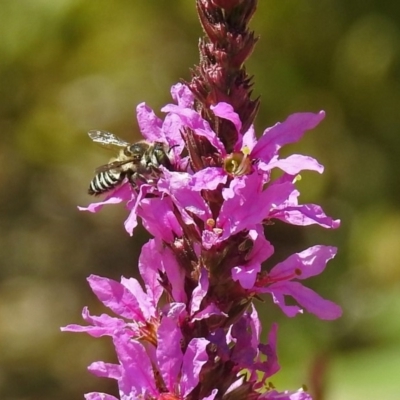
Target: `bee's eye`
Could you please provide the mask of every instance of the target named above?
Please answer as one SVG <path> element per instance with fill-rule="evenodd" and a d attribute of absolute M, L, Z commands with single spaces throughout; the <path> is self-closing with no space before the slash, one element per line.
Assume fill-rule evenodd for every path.
<path fill-rule="evenodd" d="M 146 147 L 144 143 L 142 142 L 138 143 L 136 143 L 130 146 L 128 151 L 130 152 L 128 154 L 131 158 L 132 156 L 132 161 L 135 163 L 139 163 L 141 160 L 146 151 Z"/>
<path fill-rule="evenodd" d="M 134 144 L 129 147 L 130 154 L 137 154 L 142 152 L 141 146 L 138 144 Z"/>

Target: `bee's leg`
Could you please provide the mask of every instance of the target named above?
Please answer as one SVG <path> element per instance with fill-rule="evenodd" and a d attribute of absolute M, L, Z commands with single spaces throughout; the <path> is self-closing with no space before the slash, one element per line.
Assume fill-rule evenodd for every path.
<path fill-rule="evenodd" d="M 133 188 L 136 189 L 142 184 L 146 184 L 149 183 L 149 179 L 145 175 L 138 172 L 133 172 L 135 173 L 132 173 L 130 178 L 128 178 Z"/>
<path fill-rule="evenodd" d="M 148 166 L 149 173 L 148 174 L 150 178 L 151 179 L 155 179 L 159 177 L 160 175 L 160 169 L 155 164 L 151 163 L 149 163 Z"/>
<path fill-rule="evenodd" d="M 151 177 L 149 177 L 147 173 L 146 175 L 142 174 L 136 173 L 136 181 L 140 181 L 143 184 L 151 183 L 152 181 Z"/>
<path fill-rule="evenodd" d="M 137 180 L 141 180 L 139 181 L 144 184 L 149 184 L 154 183 L 154 182 L 159 175 L 159 169 L 151 162 L 147 162 L 145 166 L 137 171 L 135 175 Z"/>
<path fill-rule="evenodd" d="M 126 176 L 133 189 L 136 189 L 137 187 L 137 173 L 132 171 L 128 171 L 127 173 L 126 171 Z"/>

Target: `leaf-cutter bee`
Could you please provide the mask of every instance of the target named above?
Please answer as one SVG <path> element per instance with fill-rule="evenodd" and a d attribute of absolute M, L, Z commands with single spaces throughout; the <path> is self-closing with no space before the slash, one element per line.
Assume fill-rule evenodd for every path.
<path fill-rule="evenodd" d="M 168 154 L 171 149 L 167 144 L 160 142 L 149 142 L 144 140 L 131 144 L 119 138 L 115 135 L 109 132 L 100 130 L 92 130 L 87 133 L 93 141 L 108 148 L 118 148 L 119 152 L 118 156 L 112 159 L 106 164 L 95 169 L 96 174 L 89 185 L 88 194 L 96 196 L 111 190 L 118 186 L 126 177 L 134 187 L 139 183 L 145 183 L 153 181 L 159 174 L 159 168 L 161 165 L 171 170 L 172 165 Z"/>

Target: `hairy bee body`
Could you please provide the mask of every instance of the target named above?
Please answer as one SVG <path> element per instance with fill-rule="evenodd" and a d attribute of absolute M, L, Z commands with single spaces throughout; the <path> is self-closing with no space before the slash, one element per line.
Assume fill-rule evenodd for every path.
<path fill-rule="evenodd" d="M 105 171 L 101 171 L 95 175 L 90 184 L 88 191 L 89 195 L 99 195 L 113 189 L 121 183 L 124 179 L 127 173 L 123 171 L 111 170 L 107 170 Z"/>
<path fill-rule="evenodd" d="M 129 144 L 110 133 L 105 131 L 89 131 L 89 136 L 93 141 L 97 142 L 106 147 L 120 147 L 119 155 L 115 158 L 111 159 L 109 163 L 101 166 L 96 169 L 96 174 L 89 185 L 88 194 L 96 196 L 109 191 L 117 187 L 126 177 L 134 187 L 141 183 L 149 183 L 154 181 L 159 174 L 161 165 L 171 170 L 172 165 L 168 154 L 169 150 L 166 143 L 141 141 L 133 144 Z"/>

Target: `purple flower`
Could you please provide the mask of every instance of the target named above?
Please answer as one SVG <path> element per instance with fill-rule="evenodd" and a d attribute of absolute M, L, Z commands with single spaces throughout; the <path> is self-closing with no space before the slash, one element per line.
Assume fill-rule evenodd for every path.
<path fill-rule="evenodd" d="M 253 125 L 243 136 L 241 132 L 241 120 L 230 104 L 222 102 L 211 108 L 216 116 L 232 122 L 236 129 L 238 138 L 232 155 L 227 154 L 225 148 L 206 120 L 202 119 L 198 113 L 191 109 L 187 109 L 174 105 L 169 105 L 163 108 L 163 111 L 175 114 L 181 119 L 182 125 L 193 130 L 197 135 L 206 137 L 209 141 L 225 160 L 224 165 L 226 171 L 234 176 L 241 176 L 243 171 L 247 174 L 256 160 L 255 169 L 267 172 L 274 168 L 279 168 L 292 175 L 297 174 L 303 170 L 312 170 L 322 173 L 324 168 L 314 159 L 308 156 L 294 155 L 284 159 L 278 159 L 280 148 L 287 144 L 294 143 L 301 139 L 305 132 L 316 127 L 326 114 L 322 111 L 316 114 L 310 113 L 298 113 L 292 115 L 285 121 L 265 130 L 260 139 L 256 140 Z M 244 166 L 247 162 L 248 167 Z"/>
<path fill-rule="evenodd" d="M 145 293 L 136 279 L 132 278 L 129 279 L 121 278 L 121 283 L 102 277 L 92 275 L 87 279 L 93 291 L 101 302 L 120 317 L 112 317 L 106 314 L 99 316 L 91 316 L 86 306 L 82 313 L 83 319 L 90 325 L 84 326 L 72 324 L 62 328 L 63 331 L 78 332 L 85 332 L 94 337 L 109 336 L 115 335 L 115 332 L 126 332 L 132 337 L 142 338 L 154 344 L 154 339 L 160 320 L 159 312 L 156 306 L 161 293 L 157 290 L 148 294 Z"/>
<path fill-rule="evenodd" d="M 274 248 L 265 237 L 263 225 L 274 219 L 297 225 L 317 224 L 326 228 L 336 228 L 340 221 L 329 218 L 316 204 L 298 204 L 299 193 L 294 184 L 301 170 L 312 170 L 322 173 L 323 167 L 311 157 L 296 154 L 280 160 L 279 151 L 282 146 L 299 140 L 306 131 L 316 126 L 324 116 L 324 112 L 294 114 L 285 121 L 266 130 L 258 141 L 252 125 L 243 135 L 240 118 L 228 103 L 219 103 L 211 108 L 216 117 L 230 121 L 236 129 L 237 140 L 232 153 L 228 155 L 222 142 L 206 120 L 193 108 L 193 98 L 184 85 L 177 85 L 171 90 L 176 103 L 164 107 L 165 119 L 161 120 L 144 104 L 138 105 L 137 112 L 140 129 L 146 140 L 166 142 L 174 152 L 174 169 L 169 170 L 161 166 L 159 176 L 155 182 L 143 183 L 135 189 L 126 181 L 100 202 L 89 205 L 87 211 L 96 212 L 104 205 L 124 202 L 130 213 L 124 225 L 131 235 L 140 216 L 144 227 L 155 237 L 143 247 L 139 262 L 139 269 L 145 282 L 146 292 L 135 279 L 121 279 L 121 283 L 93 276 L 88 281 L 99 299 L 118 316 L 112 317 L 104 314 L 98 317 L 92 316 L 84 308 L 83 317 L 89 326 L 69 325 L 64 330 L 86 332 L 95 337 L 108 335 L 113 338 L 119 364 L 93 363 L 89 369 L 97 375 L 117 379 L 121 399 L 152 397 L 168 400 L 183 398 L 200 385 L 200 372 L 207 363 L 204 377 L 209 370 L 208 386 L 212 383 L 213 370 L 224 369 L 229 365 L 231 377 L 225 376 L 227 386 L 224 393 L 241 397 L 243 388 L 260 390 L 267 385 L 267 379 L 279 370 L 276 348 L 277 325 L 273 325 L 266 344 L 260 343 L 260 324 L 255 309 L 236 311 L 235 302 L 244 302 L 256 294 L 270 293 L 274 302 L 290 317 L 303 312 L 303 308 L 323 319 L 335 319 L 341 315 L 341 308 L 302 285 L 299 281 L 322 272 L 328 260 L 334 257 L 336 249 L 326 246 L 315 246 L 291 256 L 267 273 L 261 272 L 261 264 L 273 254 Z M 209 142 L 215 150 L 213 162 L 199 169 L 180 156 L 186 141 L 184 132 L 189 132 Z M 269 391 L 259 398 L 282 399 L 311 399 L 307 393 Z M 225 254 L 226 261 L 219 260 L 223 281 L 215 279 L 212 265 L 203 260 L 218 260 L 218 254 Z M 216 348 L 217 361 L 208 358 L 206 347 L 211 342 Z M 215 391 L 204 392 L 200 398 L 213 399 L 220 390 L 216 381 Z M 219 287 L 231 287 L 230 299 L 220 298 Z M 162 308 L 157 304 L 163 291 L 168 294 L 170 302 Z M 279 178 L 271 181 L 271 172 L 276 167 L 283 172 Z M 291 296 L 300 305 L 286 305 L 284 296 Z M 103 394 L 89 393 L 87 399 L 99 399 Z M 213 203 L 205 193 L 216 194 L 217 203 Z M 243 370 L 248 370 L 248 379 L 241 374 Z M 229 243 L 237 240 L 239 249 Z M 228 321 L 234 323 L 224 328 Z"/>
<path fill-rule="evenodd" d="M 206 349 L 208 342 L 205 338 L 193 338 L 183 353 L 180 345 L 182 336 L 173 317 L 164 317 L 157 333 L 157 348 L 150 347 L 146 348 L 143 344 L 136 340 L 132 340 L 129 335 L 120 332 L 112 336 L 119 363 L 115 364 L 100 362 L 91 363 L 89 370 L 97 376 L 111 378 L 117 380 L 119 389 L 119 398 L 123 400 L 144 398 L 169 399 L 177 399 L 186 398 L 198 384 L 202 367 L 208 360 Z M 101 393 L 91 393 L 87 398 L 92 399 L 101 398 Z"/>
<path fill-rule="evenodd" d="M 107 335 L 112 337 L 120 364 L 112 364 L 98 361 L 92 364 L 89 369 L 94 375 L 116 379 L 120 390 L 120 399 L 129 399 L 141 396 L 170 399 L 185 397 L 198 384 L 201 368 L 208 359 L 206 348 L 209 341 L 203 338 L 195 338 L 190 341 L 183 352 L 181 346 L 183 338 L 180 327 L 187 314 L 184 303 L 170 303 L 161 314 L 159 309 L 155 308 L 159 299 L 160 292 L 153 279 L 149 282 L 147 295 L 135 279 L 121 279 L 121 283 L 92 275 L 88 280 L 99 300 L 121 318 L 111 317 L 105 314 L 98 317 L 91 316 L 85 307 L 83 314 L 83 319 L 91 325 L 87 326 L 71 325 L 61 329 L 64 331 L 85 332 L 95 337 Z M 198 291 L 197 300 L 193 299 L 192 309 L 195 320 L 201 318 L 198 312 L 199 303 L 206 293 L 207 281 L 204 277 Z M 114 397 L 98 393 L 89 393 L 86 398 L 90 399 L 105 398 L 111 399 Z M 218 314 L 217 309 L 210 310 L 204 317 Z"/>
<path fill-rule="evenodd" d="M 242 317 L 239 321 L 230 327 L 227 334 L 227 343 L 229 350 L 229 355 L 228 359 L 235 364 L 238 372 L 245 369 L 249 372 L 259 388 L 263 387 L 266 383 L 266 379 L 278 372 L 280 368 L 277 355 L 277 324 L 274 323 L 269 334 L 267 344 L 260 343 L 261 326 L 256 309 L 252 306 Z"/>
<path fill-rule="evenodd" d="M 321 319 L 332 320 L 340 317 L 342 312 L 340 307 L 334 303 L 322 298 L 312 290 L 304 286 L 300 283 L 293 280 L 303 280 L 321 273 L 326 268 L 326 263 L 336 255 L 336 248 L 328 246 L 317 245 L 310 248 L 302 252 L 290 256 L 284 261 L 278 264 L 268 273 L 256 283 L 254 290 L 258 293 L 270 293 L 275 304 L 277 304 L 288 317 L 292 317 L 304 311 L 299 306 L 293 305 L 285 305 L 284 296 L 290 296 L 309 312 L 314 314 Z"/>
<path fill-rule="evenodd" d="M 171 242 L 175 236 L 182 236 L 182 231 L 174 209 L 176 205 L 185 223 L 194 223 L 189 214 L 195 214 L 205 221 L 210 218 L 211 212 L 200 194 L 200 190 L 214 190 L 221 184 L 226 184 L 228 175 L 233 177 L 229 185 L 222 192 L 225 201 L 222 207 L 212 233 L 208 231 L 198 232 L 203 236 L 203 245 L 209 247 L 244 229 L 253 229 L 264 220 L 275 218 L 297 225 L 319 224 L 324 227 L 335 228 L 339 225 L 339 221 L 335 221 L 325 215 L 318 205 L 299 205 L 297 201 L 298 193 L 294 185 L 295 175 L 305 169 L 322 172 L 323 168 L 314 158 L 298 155 L 293 155 L 284 159 L 279 159 L 278 152 L 283 145 L 299 140 L 306 131 L 316 126 L 324 116 L 323 111 L 317 114 L 307 113 L 294 114 L 285 121 L 266 130 L 257 142 L 252 125 L 244 135 L 240 134 L 241 123 L 238 116 L 228 103 L 220 103 L 212 108 L 216 116 L 231 121 L 239 132 L 234 154 L 228 156 L 222 143 L 207 121 L 192 109 L 193 97 L 184 85 L 179 84 L 172 87 L 172 94 L 178 105 L 169 104 L 161 110 L 167 113 L 164 122 L 155 116 L 154 112 L 142 103 L 137 109 L 138 120 L 142 134 L 147 140 L 168 143 L 174 153 L 175 169 L 180 172 L 167 171 L 163 167 L 157 185 L 142 184 L 138 190 L 133 190 L 129 182 L 125 182 L 102 201 L 80 209 L 92 212 L 98 212 L 103 205 L 125 202 L 130 213 L 125 223 L 126 230 L 131 234 L 137 225 L 137 216 L 141 217 L 146 227 L 153 235 L 161 238 L 167 242 Z M 212 144 L 223 159 L 223 167 L 213 167 L 205 168 L 195 173 L 182 171 L 187 162 L 179 157 L 184 145 L 181 133 L 184 128 L 193 130 L 196 135 L 204 137 Z M 270 180 L 270 172 L 274 167 L 283 170 L 286 178 L 273 182 L 265 189 L 264 184 Z M 172 198 L 172 202 L 165 194 Z"/>
<path fill-rule="evenodd" d="M 252 241 L 253 245 L 251 250 L 246 258 L 245 262 L 241 265 L 236 265 L 232 270 L 232 277 L 234 281 L 239 281 L 242 287 L 246 289 L 250 289 L 254 287 L 257 277 L 261 270 L 261 264 L 270 257 L 274 253 L 274 249 L 270 242 L 265 238 L 262 225 L 257 225 L 255 230 L 249 230 L 249 237 Z"/>
<path fill-rule="evenodd" d="M 220 103 L 212 108 L 216 116 L 230 120 L 236 127 L 239 139 L 235 147 L 238 153 L 227 155 L 224 146 L 218 140 L 217 135 L 203 119 L 193 110 L 189 110 L 173 105 L 166 106 L 163 110 L 178 115 L 183 125 L 193 130 L 197 135 L 205 136 L 225 160 L 224 167 L 208 167 L 184 179 L 186 184 L 179 186 L 175 185 L 174 202 L 180 197 L 186 199 L 179 204 L 189 204 L 202 202 L 197 193 L 189 193 L 206 189 L 213 190 L 220 184 L 225 184 L 228 175 L 234 176 L 229 185 L 222 190 L 223 203 L 212 232 L 206 230 L 202 232 L 204 246 L 208 248 L 245 229 L 250 230 L 265 220 L 276 218 L 295 225 L 303 225 L 318 224 L 327 228 L 335 228 L 339 226 L 339 220 L 333 220 L 325 215 L 320 207 L 312 204 L 300 206 L 297 201 L 299 194 L 294 185 L 295 175 L 306 169 L 322 173 L 323 167 L 311 157 L 296 155 L 283 159 L 278 158 L 279 149 L 284 145 L 299 140 L 306 130 L 314 128 L 324 117 L 324 111 L 317 114 L 307 113 L 292 114 L 286 121 L 264 131 L 263 135 L 257 142 L 252 126 L 244 135 L 240 134 L 240 120 L 229 104 Z M 273 168 L 279 168 L 285 173 L 283 177 L 271 183 L 265 188 L 265 184 L 270 181 L 270 173 Z M 204 204 L 201 208 L 203 215 L 208 212 Z M 164 191 L 167 185 L 163 182 L 159 189 Z M 173 195 L 167 189 L 166 193 Z"/>
<path fill-rule="evenodd" d="M 317 246 L 294 256 L 298 262 L 291 272 L 283 277 L 276 277 L 276 271 L 282 268 L 280 263 L 266 277 L 260 279 L 261 263 L 273 254 L 273 246 L 264 238 L 262 224 L 276 218 L 295 225 L 317 224 L 326 228 L 335 228 L 339 226 L 339 221 L 326 216 L 320 206 L 313 204 L 298 205 L 299 193 L 295 186 L 296 175 L 304 169 L 314 170 L 321 173 L 324 169 L 313 158 L 294 154 L 284 159 L 279 159 L 279 151 L 282 146 L 299 140 L 306 130 L 314 128 L 324 117 L 324 112 L 294 114 L 285 121 L 265 130 L 261 138 L 257 142 L 252 125 L 242 136 L 239 116 L 228 103 L 219 103 L 211 108 L 217 117 L 230 121 L 238 132 L 233 156 L 227 154 L 222 143 L 207 121 L 192 109 L 193 99 L 185 86 L 177 85 L 171 90 L 178 105 L 171 104 L 162 108 L 167 114 L 164 122 L 158 119 L 152 111 L 143 106 L 138 107 L 138 117 L 142 131 L 146 138 L 153 140 L 169 140 L 170 146 L 181 146 L 180 136 L 171 130 L 189 129 L 199 136 L 207 139 L 219 154 L 235 166 L 227 168 L 227 163 L 222 167 L 207 167 L 195 172 L 189 168 L 187 172 L 169 171 L 161 167 L 161 174 L 155 185 L 142 185 L 138 191 L 133 190 L 126 184 L 117 189 L 107 201 L 112 203 L 125 200 L 131 211 L 125 225 L 130 234 L 137 223 L 137 216 L 141 217 L 147 230 L 164 243 L 176 243 L 190 233 L 190 238 L 204 249 L 210 251 L 236 235 L 247 232 L 247 237 L 252 243 L 252 249 L 241 263 L 233 266 L 231 273 L 232 279 L 239 282 L 243 289 L 271 293 L 273 299 L 289 317 L 303 311 L 299 306 L 286 306 L 283 300 L 285 295 L 293 296 L 305 309 L 324 319 L 336 319 L 341 312 L 339 307 L 323 299 L 293 279 L 303 279 L 308 276 L 303 270 L 304 254 L 317 252 L 315 260 L 322 258 L 324 267 L 327 260 L 324 249 L 333 257 L 332 248 Z M 184 293 L 182 276 L 177 280 L 179 268 L 174 268 L 169 277 L 175 301 L 185 301 L 187 294 Z M 204 190 L 212 192 L 220 190 L 221 200 L 218 212 L 213 211 L 203 195 Z M 269 180 L 272 168 L 280 168 L 284 175 L 273 181 Z M 91 205 L 92 210 L 96 211 L 98 206 Z M 242 161 L 238 164 L 234 163 L 235 158 Z M 192 228 L 183 230 L 184 225 Z"/>

